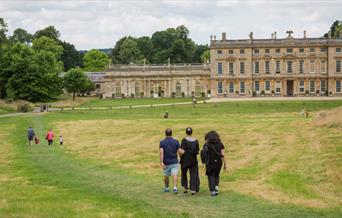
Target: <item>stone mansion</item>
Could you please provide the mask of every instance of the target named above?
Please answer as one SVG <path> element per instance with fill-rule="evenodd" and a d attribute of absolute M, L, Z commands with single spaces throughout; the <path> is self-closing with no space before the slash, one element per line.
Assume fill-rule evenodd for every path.
<path fill-rule="evenodd" d="M 287 37 L 279 39 L 274 32 L 269 39 L 254 39 L 251 32 L 248 39 L 231 40 L 226 38 L 226 33 L 222 33 L 221 39 L 216 39 L 216 35 L 210 37 L 210 64 L 176 64 L 154 65 L 130 65 L 112 66 L 102 73 L 96 73 L 89 75 L 96 84 L 96 92 L 105 98 L 120 97 L 168 97 L 205 96 L 209 94 L 214 97 L 271 96 L 292 96 L 325 95 L 342 96 L 341 86 L 342 78 L 341 64 L 342 60 L 342 31 L 339 38 L 324 38 L 307 38 L 305 30 L 302 38 L 294 38 L 291 31 L 287 31 Z"/>

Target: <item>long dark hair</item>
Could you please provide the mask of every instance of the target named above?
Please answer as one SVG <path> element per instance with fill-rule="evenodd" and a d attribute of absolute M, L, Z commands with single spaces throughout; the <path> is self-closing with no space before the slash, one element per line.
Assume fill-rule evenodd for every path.
<path fill-rule="evenodd" d="M 212 130 L 213 131 L 209 131 L 205 136 L 205 139 L 207 143 L 207 144 L 214 145 L 221 143 L 220 137 L 218 133 L 216 131 Z"/>

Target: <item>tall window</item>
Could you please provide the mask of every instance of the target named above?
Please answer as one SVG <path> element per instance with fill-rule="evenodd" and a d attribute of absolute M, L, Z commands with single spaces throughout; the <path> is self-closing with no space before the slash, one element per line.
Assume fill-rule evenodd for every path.
<path fill-rule="evenodd" d="M 320 92 L 323 93 L 326 91 L 326 81 L 325 80 L 321 80 L 320 83 Z"/>
<path fill-rule="evenodd" d="M 287 61 L 287 73 L 290 74 L 293 72 L 292 67 L 292 61 Z"/>
<path fill-rule="evenodd" d="M 222 75 L 222 63 L 220 62 L 218 62 L 217 69 L 217 73 L 218 75 Z"/>
<path fill-rule="evenodd" d="M 265 61 L 265 72 L 266 74 L 270 74 L 270 61 Z"/>
<path fill-rule="evenodd" d="M 314 80 L 310 80 L 310 92 L 313 93 L 315 92 L 315 81 Z"/>
<path fill-rule="evenodd" d="M 245 94 L 245 82 L 241 81 L 240 84 L 240 92 L 241 94 Z"/>
<path fill-rule="evenodd" d="M 341 48 L 336 48 L 336 53 L 341 53 Z"/>
<path fill-rule="evenodd" d="M 341 72 L 341 60 L 336 60 L 336 72 L 339 73 Z"/>
<path fill-rule="evenodd" d="M 244 74 L 245 72 L 245 63 L 244 62 L 240 62 L 240 74 Z"/>
<path fill-rule="evenodd" d="M 270 92 L 270 81 L 265 81 L 265 92 Z"/>
<path fill-rule="evenodd" d="M 326 48 L 324 47 L 323 47 L 320 49 L 322 53 L 326 52 Z"/>
<path fill-rule="evenodd" d="M 276 61 L 276 68 L 275 72 L 278 73 L 280 73 L 280 61 Z"/>
<path fill-rule="evenodd" d="M 341 80 L 336 80 L 336 92 L 340 93 L 341 91 Z"/>
<path fill-rule="evenodd" d="M 276 49 L 275 51 L 276 53 L 280 53 L 281 50 L 280 49 Z"/>
<path fill-rule="evenodd" d="M 217 82 L 217 92 L 218 94 L 222 94 L 223 93 L 223 89 L 222 82 Z"/>
<path fill-rule="evenodd" d="M 316 61 L 312 60 L 310 62 L 310 73 L 315 73 L 315 62 Z"/>
<path fill-rule="evenodd" d="M 240 54 L 244 54 L 245 52 L 245 50 L 241 49 L 240 52 Z"/>
<path fill-rule="evenodd" d="M 321 69 L 321 73 L 325 73 L 326 71 L 326 61 L 324 60 L 322 60 L 320 64 L 322 65 L 320 65 Z"/>
<path fill-rule="evenodd" d="M 266 48 L 268 49 L 265 49 L 265 53 L 268 54 L 270 53 L 270 49 Z"/>
<path fill-rule="evenodd" d="M 302 74 L 304 73 L 304 60 L 300 60 L 299 65 L 299 73 Z"/>
<path fill-rule="evenodd" d="M 182 91 L 181 88 L 182 90 L 181 83 L 178 81 L 177 80 L 176 87 L 176 96 L 181 96 L 182 92 L 181 94 Z"/>
<path fill-rule="evenodd" d="M 259 49 L 255 49 L 254 52 L 255 54 L 259 54 Z"/>
<path fill-rule="evenodd" d="M 293 49 L 291 48 L 287 48 L 286 52 L 288 53 L 292 53 L 293 51 Z"/>
<path fill-rule="evenodd" d="M 234 82 L 229 82 L 229 93 L 232 94 L 234 93 Z"/>
<path fill-rule="evenodd" d="M 255 73 L 259 73 L 259 62 L 255 62 L 254 74 Z"/>
<path fill-rule="evenodd" d="M 235 52 L 233 50 L 229 50 L 228 52 L 229 54 L 233 54 Z"/>
<path fill-rule="evenodd" d="M 255 91 L 258 92 L 260 91 L 260 86 L 259 81 L 255 81 L 254 84 Z"/>
<path fill-rule="evenodd" d="M 315 48 L 311 48 L 308 50 L 312 53 L 315 52 Z"/>
<path fill-rule="evenodd" d="M 223 53 L 222 50 L 217 50 L 217 54 L 222 54 Z"/>
<path fill-rule="evenodd" d="M 299 83 L 299 91 L 300 93 L 304 93 L 304 88 L 305 90 L 304 84 L 304 80 L 300 80 Z"/>
<path fill-rule="evenodd" d="M 280 81 L 276 81 L 275 87 L 276 87 L 275 89 L 275 93 L 280 93 L 281 91 L 281 82 Z"/>
<path fill-rule="evenodd" d="M 302 53 L 304 53 L 304 48 L 299 48 L 299 52 Z"/>
<path fill-rule="evenodd" d="M 229 74 L 233 74 L 234 72 L 234 66 L 233 62 L 229 62 Z"/>

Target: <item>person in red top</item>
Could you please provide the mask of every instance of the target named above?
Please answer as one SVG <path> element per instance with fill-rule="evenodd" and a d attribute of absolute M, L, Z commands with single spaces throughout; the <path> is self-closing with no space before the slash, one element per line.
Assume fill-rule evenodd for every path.
<path fill-rule="evenodd" d="M 48 145 L 51 146 L 52 146 L 53 143 L 54 135 L 51 129 L 47 132 L 46 139 L 47 141 L 48 139 Z"/>

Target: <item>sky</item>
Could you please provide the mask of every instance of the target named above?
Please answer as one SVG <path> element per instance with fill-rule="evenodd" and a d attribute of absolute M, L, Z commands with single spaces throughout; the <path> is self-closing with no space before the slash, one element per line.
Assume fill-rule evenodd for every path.
<path fill-rule="evenodd" d="M 237 1 L 239 0 L 215 1 L 159 0 L 141 1 L 81 0 L 62 0 L 58 1 L 42 0 L 0 0 L 0 16 L 7 22 L 9 31 L 7 35 L 11 35 L 16 28 L 22 28 L 31 33 L 50 25 L 54 26 L 61 32 L 61 39 L 74 44 L 78 50 L 87 50 L 95 48 L 111 48 L 115 46 L 116 41 L 125 36 L 129 35 L 137 37 L 144 36 L 150 36 L 156 31 L 164 30 L 170 27 L 176 27 L 183 24 L 189 29 L 191 38 L 198 44 L 209 44 L 210 35 L 216 35 L 219 40 L 222 32 L 226 32 L 228 39 L 246 39 L 250 32 L 254 32 L 254 38 L 270 38 L 272 32 L 277 32 L 278 39 L 285 37 L 287 30 L 294 30 L 293 37 L 302 38 L 305 29 L 308 37 L 320 37 L 329 30 L 332 23 L 336 20 L 342 20 L 342 0 L 336 0 L 272 0 Z"/>

